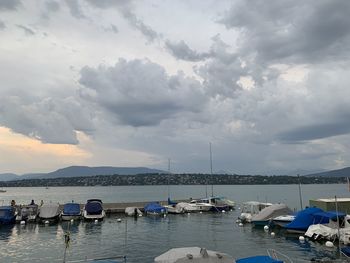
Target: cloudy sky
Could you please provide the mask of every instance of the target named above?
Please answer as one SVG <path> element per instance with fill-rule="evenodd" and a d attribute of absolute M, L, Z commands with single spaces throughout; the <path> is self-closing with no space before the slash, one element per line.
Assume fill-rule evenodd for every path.
<path fill-rule="evenodd" d="M 210 172 L 209 141 L 212 145 L 214 171 L 261 174 L 292 173 L 299 170 L 312 171 L 350 166 L 350 61 L 350 1 L 344 0 L 269 0 L 240 0 L 228 1 L 204 0 L 180 1 L 68 0 L 64 1 L 44 0 L 0 0 L 0 173 L 48 172 L 69 165 L 83 165 L 144 166 L 166 170 L 169 157 L 173 172 Z"/>

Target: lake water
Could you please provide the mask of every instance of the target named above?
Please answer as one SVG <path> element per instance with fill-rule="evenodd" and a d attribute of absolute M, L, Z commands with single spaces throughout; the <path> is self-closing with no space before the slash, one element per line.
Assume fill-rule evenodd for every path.
<path fill-rule="evenodd" d="M 274 238 L 260 229 L 253 228 L 249 225 L 240 228 L 235 222 L 240 210 L 227 213 L 210 213 L 183 215 L 169 215 L 164 218 L 142 217 L 136 221 L 132 218 L 125 218 L 121 216 L 122 221 L 118 223 L 115 216 L 108 217 L 101 223 L 88 223 L 84 222 L 76 223 L 70 226 L 71 244 L 67 254 L 67 259 L 72 260 L 121 255 L 127 255 L 127 262 L 153 262 L 154 257 L 174 247 L 197 246 L 228 253 L 237 258 L 260 254 L 266 254 L 266 249 L 273 248 L 294 258 L 306 259 L 328 257 L 332 258 L 337 257 L 336 248 L 327 249 L 323 244 L 311 242 L 300 243 L 296 236 L 287 236 L 281 232 L 277 232 Z M 61 223 L 53 226 L 29 225 L 0 226 L 0 262 L 36 262 L 40 263 L 53 262 L 62 262 L 64 249 L 64 233 L 68 227 L 68 223 Z M 43 188 L 7 188 L 7 193 L 0 193 L 0 199 L 7 205 L 13 198 L 18 203 L 29 203 L 33 198 L 37 203 L 41 200 L 64 203 L 72 200 L 83 203 L 90 198 L 99 198 L 106 202 L 118 202 L 163 200 L 167 199 L 167 186 L 114 186 L 112 187 L 51 187 L 47 189 Z M 292 208 L 300 209 L 298 185 L 233 185 L 231 186 L 214 186 L 214 194 L 224 196 L 239 203 L 251 200 L 256 200 L 272 202 L 284 202 Z M 347 185 L 302 185 L 303 206 L 308 205 L 308 199 L 331 197 L 349 197 Z M 172 199 L 183 199 L 191 197 L 205 197 L 205 186 L 171 186 L 170 191 Z M 210 185 L 207 193 L 212 194 Z"/>

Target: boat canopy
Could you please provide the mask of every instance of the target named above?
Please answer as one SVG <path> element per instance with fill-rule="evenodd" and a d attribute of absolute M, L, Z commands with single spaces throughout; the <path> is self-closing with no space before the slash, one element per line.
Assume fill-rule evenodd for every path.
<path fill-rule="evenodd" d="M 295 219 L 290 223 L 284 226 L 286 229 L 290 229 L 301 230 L 306 231 L 310 225 L 315 224 L 324 224 L 329 223 L 329 217 L 317 216 L 317 213 L 325 212 L 322 209 L 314 207 L 310 207 L 312 208 L 307 208 L 298 212 Z"/>
<path fill-rule="evenodd" d="M 148 203 L 144 208 L 145 212 L 149 212 L 160 213 L 164 212 L 166 210 L 165 207 L 162 206 L 158 203 L 152 202 L 154 203 Z"/>
<path fill-rule="evenodd" d="M 263 209 L 256 215 L 252 217 L 252 222 L 255 221 L 262 221 L 269 220 L 278 216 L 285 215 L 290 215 L 293 213 L 291 209 L 286 205 L 284 204 L 273 204 L 273 205 L 266 207 Z"/>
<path fill-rule="evenodd" d="M 91 199 L 89 200 L 88 200 L 85 206 L 85 209 L 88 214 L 93 215 L 97 215 L 102 213 L 103 209 L 101 200 L 97 199 Z"/>
<path fill-rule="evenodd" d="M 79 215 L 81 213 L 80 206 L 78 203 L 68 203 L 64 205 L 63 210 L 63 214 L 66 215 Z"/>
<path fill-rule="evenodd" d="M 236 263 L 283 263 L 283 261 L 274 259 L 268 256 L 256 256 L 252 257 L 244 258 L 236 260 Z"/>
<path fill-rule="evenodd" d="M 42 218 L 51 218 L 57 216 L 59 213 L 59 204 L 44 204 L 40 209 L 39 216 Z"/>

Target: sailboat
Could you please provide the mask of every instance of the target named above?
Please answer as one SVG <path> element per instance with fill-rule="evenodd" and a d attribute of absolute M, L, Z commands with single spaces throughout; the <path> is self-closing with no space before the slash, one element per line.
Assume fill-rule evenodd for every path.
<path fill-rule="evenodd" d="M 7 191 L 2 188 L 4 187 L 1 187 L 0 192 L 1 193 L 3 193 Z"/>
<path fill-rule="evenodd" d="M 168 205 L 163 206 L 167 209 L 167 211 L 168 213 L 173 214 L 182 214 L 186 212 L 185 208 L 183 205 L 179 205 L 179 204 L 170 200 L 170 174 L 171 176 L 170 167 L 170 157 L 168 160 L 168 170 L 167 181 L 168 199 Z"/>

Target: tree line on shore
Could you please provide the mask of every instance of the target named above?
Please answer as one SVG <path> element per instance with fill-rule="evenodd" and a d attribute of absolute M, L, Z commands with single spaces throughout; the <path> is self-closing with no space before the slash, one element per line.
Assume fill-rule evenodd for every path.
<path fill-rule="evenodd" d="M 214 174 L 158 174 L 121 175 L 100 175 L 85 177 L 68 177 L 56 178 L 34 179 L 28 179 L 9 181 L 0 181 L 0 187 L 35 187 L 58 186 L 107 186 L 130 185 L 203 185 L 207 184 L 222 185 L 256 185 L 283 184 L 298 184 L 299 182 L 302 184 L 330 184 L 347 183 L 347 177 L 322 177 L 296 176 L 274 175 L 270 176 L 258 175 Z"/>

